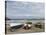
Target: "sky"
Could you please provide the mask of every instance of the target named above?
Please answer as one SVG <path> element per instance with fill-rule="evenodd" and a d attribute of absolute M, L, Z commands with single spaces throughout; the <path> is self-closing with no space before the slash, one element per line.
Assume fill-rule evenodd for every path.
<path fill-rule="evenodd" d="M 44 7 L 44 3 L 34 2 L 30 2 L 18 1 L 7 1 L 6 6 L 6 16 L 13 19 L 20 18 L 44 18 L 45 14 Z"/>

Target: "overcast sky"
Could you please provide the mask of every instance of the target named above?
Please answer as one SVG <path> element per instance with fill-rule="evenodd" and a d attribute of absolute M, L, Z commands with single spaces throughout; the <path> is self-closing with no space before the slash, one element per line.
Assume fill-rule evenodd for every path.
<path fill-rule="evenodd" d="M 30 18 L 36 18 L 34 17 L 39 18 L 44 18 L 45 14 L 44 7 L 44 3 L 31 2 L 26 2 L 14 1 L 8 1 L 7 3 L 6 12 L 6 16 L 11 18 L 15 18 L 14 19 L 18 17 L 16 16 L 22 16 L 21 19 L 23 16 L 23 19 L 26 15 L 28 18 L 32 17 Z M 31 16 L 29 17 L 27 16 Z"/>

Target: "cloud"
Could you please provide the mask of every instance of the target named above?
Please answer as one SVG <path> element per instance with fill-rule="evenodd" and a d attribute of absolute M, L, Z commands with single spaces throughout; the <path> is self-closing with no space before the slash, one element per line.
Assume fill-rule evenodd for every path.
<path fill-rule="evenodd" d="M 31 16 L 40 17 L 44 17 L 44 3 L 40 3 L 32 2 L 25 2 L 13 1 L 8 1 L 7 4 L 7 16 L 9 16 L 13 18 L 15 18 L 17 16 Z"/>

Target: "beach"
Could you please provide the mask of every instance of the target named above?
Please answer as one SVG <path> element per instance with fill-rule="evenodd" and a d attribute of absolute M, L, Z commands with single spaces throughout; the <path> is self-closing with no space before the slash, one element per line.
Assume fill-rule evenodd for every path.
<path fill-rule="evenodd" d="M 13 32 L 12 32 L 8 29 L 10 29 L 10 26 L 7 25 L 6 28 L 7 26 L 7 34 L 13 34 L 17 33 L 15 34 L 22 33 L 31 33 L 40 32 L 44 32 L 45 31 L 44 28 L 44 20 L 41 21 L 42 20 L 40 20 L 42 24 L 43 26 L 43 28 L 42 29 L 38 28 L 37 28 L 34 26 L 37 22 L 33 24 L 32 22 L 32 28 L 28 30 L 23 29 L 22 27 L 18 29 L 14 29 L 16 30 Z M 11 24 L 9 23 L 11 22 L 7 23 L 7 24 Z M 13 24 L 15 24 L 14 22 Z M 39 20 L 38 21 L 39 23 Z M 31 21 L 30 20 L 30 22 L 31 22 Z"/>

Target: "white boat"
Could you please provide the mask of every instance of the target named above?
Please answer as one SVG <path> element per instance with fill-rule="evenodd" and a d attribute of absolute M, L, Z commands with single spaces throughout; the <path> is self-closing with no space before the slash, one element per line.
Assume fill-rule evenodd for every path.
<path fill-rule="evenodd" d="M 10 27 L 15 26 L 22 25 L 24 23 L 10 23 Z"/>

